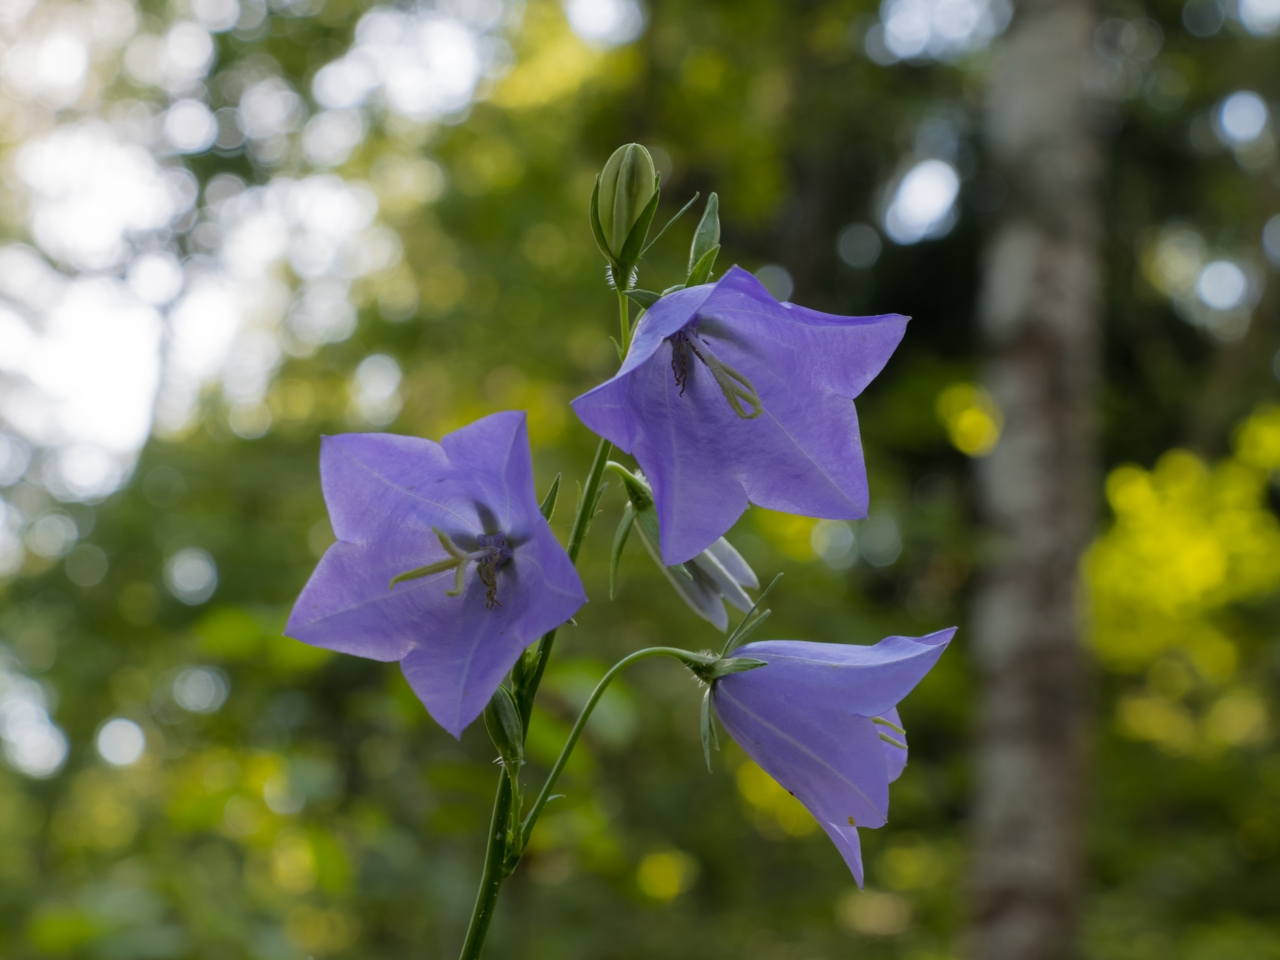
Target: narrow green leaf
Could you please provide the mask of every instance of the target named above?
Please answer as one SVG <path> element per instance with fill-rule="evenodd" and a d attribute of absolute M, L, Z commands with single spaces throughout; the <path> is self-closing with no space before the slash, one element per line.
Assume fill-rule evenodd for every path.
<path fill-rule="evenodd" d="M 633 301 L 646 310 L 659 300 L 662 295 L 651 291 L 635 288 L 625 290 L 626 295 Z"/>
<path fill-rule="evenodd" d="M 692 287 L 706 283 L 710 280 L 712 270 L 720 249 L 718 244 L 706 252 L 692 267 L 685 287 Z"/>
<path fill-rule="evenodd" d="M 617 571 L 621 556 L 636 516 L 635 506 L 629 501 L 624 508 L 624 513 L 615 534 L 610 556 L 609 579 L 609 599 L 614 600 L 616 593 Z"/>
<path fill-rule="evenodd" d="M 701 707 L 701 736 L 705 759 L 709 773 L 712 772 L 711 753 L 711 747 L 714 740 L 717 751 L 719 747 L 711 716 L 710 703 L 712 688 L 709 684 L 703 696 Z"/>
<path fill-rule="evenodd" d="M 637 516 L 642 534 L 648 541 L 653 546 L 655 557 L 660 556 L 660 541 L 659 524 L 655 510 L 651 506 L 639 511 Z M 684 580 L 692 580 L 693 576 L 684 563 L 665 567 L 672 574 Z"/>
<path fill-rule="evenodd" d="M 616 338 L 610 336 L 609 338 L 615 347 L 620 362 L 622 362 L 625 358 L 624 352 L 622 346 Z"/>
<path fill-rule="evenodd" d="M 656 243 L 667 230 L 672 225 L 694 204 L 699 197 L 699 193 L 695 192 L 694 196 L 671 218 L 667 222 L 653 239 L 644 248 L 641 253 L 642 257 Z"/>
<path fill-rule="evenodd" d="M 588 515 L 592 520 L 598 515 L 600 502 L 608 486 L 608 482 L 603 482 L 598 485 L 593 501 L 589 506 Z"/>
<path fill-rule="evenodd" d="M 549 522 L 552 518 L 556 507 L 561 480 L 561 474 L 557 473 L 545 497 L 540 506 L 540 511 L 545 519 Z"/>
<path fill-rule="evenodd" d="M 702 217 L 695 232 L 691 247 L 688 269 L 689 274 L 693 274 L 696 266 L 709 251 L 720 245 L 720 226 L 718 216 L 718 195 L 713 192 L 709 197 Z"/>
<path fill-rule="evenodd" d="M 737 643 L 742 642 L 741 638 L 748 636 L 761 624 L 771 611 L 764 611 L 758 614 L 762 604 L 784 574 L 778 573 L 764 590 L 738 626 L 729 636 L 722 651 L 722 656 L 727 656 L 729 652 Z"/>

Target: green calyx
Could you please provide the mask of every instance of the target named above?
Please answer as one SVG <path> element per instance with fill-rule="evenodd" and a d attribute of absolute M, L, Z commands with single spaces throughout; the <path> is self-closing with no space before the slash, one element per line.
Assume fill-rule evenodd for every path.
<path fill-rule="evenodd" d="M 706 662 L 692 661 L 686 663 L 691 672 L 703 682 L 709 684 L 721 678 L 732 674 L 744 672 L 768 665 L 766 661 L 752 658 L 740 657 L 717 657 L 711 658 Z"/>
<path fill-rule="evenodd" d="M 514 777 L 524 761 L 524 730 L 519 711 L 509 690 L 504 686 L 499 686 L 483 713 L 486 728 L 503 764 Z"/>

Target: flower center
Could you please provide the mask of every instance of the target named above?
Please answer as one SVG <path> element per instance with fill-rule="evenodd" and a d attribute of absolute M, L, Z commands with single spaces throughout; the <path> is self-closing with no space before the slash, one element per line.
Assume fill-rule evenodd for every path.
<path fill-rule="evenodd" d="M 497 584 L 496 575 L 498 568 L 513 558 L 513 552 L 507 543 L 505 534 L 499 533 L 482 535 L 477 538 L 479 549 L 469 556 L 476 561 L 478 576 L 486 588 L 486 606 L 489 610 L 501 605 L 497 599 Z"/>
<path fill-rule="evenodd" d="M 469 552 L 464 551 L 455 544 L 448 534 L 433 526 L 433 531 L 450 558 L 401 573 L 391 580 L 390 588 L 401 582 L 412 580 L 453 569 L 455 573 L 454 589 L 446 591 L 447 596 L 458 596 L 463 592 L 465 568 L 472 562 L 476 564 L 478 577 L 486 589 L 486 608 L 490 610 L 501 605 L 497 598 L 497 570 L 514 557 L 504 533 L 484 534 L 477 537 L 477 550 Z"/>
<path fill-rule="evenodd" d="M 711 351 L 708 341 L 698 337 L 693 327 L 678 332 L 669 338 L 673 348 L 671 364 L 675 383 L 680 389 L 680 396 L 684 395 L 689 372 L 688 367 L 690 354 L 707 367 L 734 412 L 742 419 L 753 419 L 761 415 L 763 408 L 760 398 L 752 382 L 744 375 L 720 359 Z"/>

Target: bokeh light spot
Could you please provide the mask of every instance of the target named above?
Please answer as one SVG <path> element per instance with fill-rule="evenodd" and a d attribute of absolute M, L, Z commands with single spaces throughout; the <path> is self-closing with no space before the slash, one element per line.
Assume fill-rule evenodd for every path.
<path fill-rule="evenodd" d="M 127 718 L 117 717 L 106 722 L 99 730 L 95 742 L 98 753 L 106 762 L 114 766 L 128 766 L 137 762 L 143 755 L 146 745 L 146 737 L 141 727 L 135 722 Z"/>

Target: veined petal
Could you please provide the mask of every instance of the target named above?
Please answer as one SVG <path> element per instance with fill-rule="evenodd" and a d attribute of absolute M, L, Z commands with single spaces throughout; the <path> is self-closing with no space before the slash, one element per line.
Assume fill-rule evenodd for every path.
<path fill-rule="evenodd" d="M 401 528 L 381 540 L 360 543 L 336 542 L 325 553 L 294 606 L 284 632 L 288 636 L 308 644 L 381 661 L 399 660 L 423 639 L 431 600 L 448 589 L 453 577 L 452 570 L 390 588 L 390 581 L 399 572 L 443 558 L 444 552 L 430 530 Z"/>
<path fill-rule="evenodd" d="M 605 437 L 621 449 L 630 452 L 640 425 L 629 405 L 627 385 L 630 375 L 653 357 L 665 345 L 665 339 L 689 324 L 695 316 L 697 309 L 714 289 L 714 285 L 708 284 L 678 291 L 660 299 L 638 320 L 627 355 L 619 371 L 609 380 L 574 400 L 571 404 L 582 421 L 597 434 Z"/>
<path fill-rule="evenodd" d="M 683 329 L 688 303 L 662 313 L 637 344 L 616 377 L 573 402 L 579 417 L 592 429 L 635 456 L 652 485 L 661 526 L 661 553 L 666 564 L 688 561 L 725 533 L 751 502 L 773 509 L 828 519 L 856 519 L 867 515 L 867 488 L 857 417 L 852 400 L 884 365 L 905 331 L 905 317 L 839 317 L 775 302 L 755 278 L 735 266 L 705 295 L 684 335 L 689 336 L 688 353 L 674 368 L 671 334 Z M 721 385 L 694 350 L 698 343 L 721 364 L 736 371 L 759 398 L 760 415 L 746 420 L 729 404 Z M 654 305 L 651 315 L 661 309 L 666 298 Z"/>
<path fill-rule="evenodd" d="M 480 533 L 477 518 L 464 489 L 452 478 L 447 457 L 439 444 L 426 439 L 387 434 L 348 434 L 322 437 L 320 474 L 333 532 L 340 541 L 359 542 L 369 538 L 382 528 L 412 521 L 419 527 L 439 526 L 453 533 Z"/>
<path fill-rule="evenodd" d="M 733 651 L 733 655 L 765 660 L 770 666 L 735 678 L 735 685 L 766 684 L 775 692 L 798 704 L 817 702 L 839 702 L 846 711 L 868 718 L 883 715 L 905 697 L 934 665 L 955 633 L 954 627 L 919 638 L 892 636 L 872 645 L 820 643 L 805 641 L 764 641 L 749 643 Z"/>
<path fill-rule="evenodd" d="M 486 417 L 445 437 L 440 443 L 385 434 L 327 437 L 322 452 L 322 480 L 338 542 L 328 550 L 295 605 L 286 630 L 289 635 L 312 644 L 374 659 L 403 661 L 405 673 L 432 715 L 456 737 L 480 712 L 523 648 L 571 617 L 586 599 L 579 576 L 538 509 L 524 413 L 506 412 Z M 467 550 L 495 541 L 511 552 L 483 567 L 453 549 L 462 567 L 390 585 L 399 575 L 446 558 L 446 550 L 435 530 Z M 462 594 L 449 596 L 458 573 Z"/>
<path fill-rule="evenodd" d="M 888 811 L 888 773 L 879 736 L 871 720 L 827 704 L 798 703 L 771 697 L 760 697 L 757 691 L 747 690 L 732 682 L 738 677 L 767 672 L 768 666 L 717 680 L 712 701 L 724 726 L 748 755 L 808 808 L 820 822 L 877 828 L 886 822 Z"/>
<path fill-rule="evenodd" d="M 433 611 L 446 610 L 441 627 L 429 641 L 417 644 L 400 662 L 406 679 L 437 722 L 456 737 L 480 714 L 501 681 L 527 646 L 571 617 L 585 600 L 580 585 L 576 594 L 566 591 L 563 584 L 551 590 L 534 553 L 526 547 L 517 550 L 512 562 L 497 570 L 499 605 L 487 608 L 485 586 L 476 575 L 469 577 L 463 595 L 434 605 Z"/>
<path fill-rule="evenodd" d="M 786 377 L 793 375 L 816 381 L 824 388 L 852 400 L 881 372 L 904 335 L 909 318 L 898 314 L 858 317 L 828 314 L 790 303 L 779 304 L 754 276 L 735 266 L 715 286 L 714 293 L 701 305 L 699 330 L 705 333 L 707 323 L 718 321 L 736 336 L 759 345 Z"/>
<path fill-rule="evenodd" d="M 896 705 L 936 661 L 955 631 L 951 628 L 922 638 L 891 637 L 871 646 L 783 641 L 752 642 L 734 650 L 732 656 L 766 661 L 764 667 L 719 677 L 712 688 L 715 710 L 728 732 L 752 759 L 808 808 L 837 846 L 860 885 L 863 879 L 858 827 L 880 827 L 888 817 L 888 784 L 899 776 L 906 763 L 906 749 L 884 741 L 882 733 L 905 745 L 901 734 L 876 719 L 901 727 Z"/>

